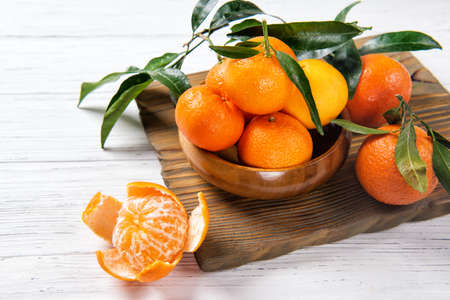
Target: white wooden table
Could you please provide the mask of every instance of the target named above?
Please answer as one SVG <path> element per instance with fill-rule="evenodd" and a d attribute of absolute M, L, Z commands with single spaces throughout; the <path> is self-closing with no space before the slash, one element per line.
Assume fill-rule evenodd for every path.
<path fill-rule="evenodd" d="M 192 255 L 186 255 L 171 275 L 160 281 L 148 284 L 128 283 L 111 278 L 97 264 L 94 251 L 108 246 L 88 230 L 81 221 L 81 213 L 91 196 L 98 191 L 124 198 L 126 182 L 141 180 L 162 183 L 158 161 L 147 141 L 139 121 L 135 104 L 131 105 L 110 136 L 105 152 L 99 148 L 99 132 L 103 111 L 117 85 L 110 85 L 89 96 L 81 110 L 76 109 L 80 82 L 98 79 L 107 73 L 124 69 L 130 64 L 143 66 L 149 58 L 167 51 L 178 51 L 190 33 L 190 13 L 195 1 L 108 0 L 70 1 L 46 0 L 2 0 L 0 7 L 0 102 L 2 109 L 0 121 L 0 299 L 7 299 L 151 299 L 361 299 L 450 299 L 450 215 L 424 222 L 406 224 L 384 232 L 360 235 L 337 243 L 304 249 L 269 261 L 257 262 L 228 271 L 209 273 L 200 271 Z M 360 4 L 348 17 L 360 20 L 360 25 L 374 25 L 372 34 L 389 31 L 416 29 L 429 33 L 443 44 L 444 51 L 433 50 L 416 54 L 419 58 L 442 82 L 446 89 L 450 88 L 450 23 L 448 19 L 450 0 L 415 1 L 411 0 L 371 1 Z M 257 4 L 270 13 L 283 16 L 288 21 L 330 19 L 350 1 L 287 1 L 259 0 Z M 188 72 L 204 70 L 212 66 L 215 56 L 204 48 L 187 60 L 184 70 Z"/>

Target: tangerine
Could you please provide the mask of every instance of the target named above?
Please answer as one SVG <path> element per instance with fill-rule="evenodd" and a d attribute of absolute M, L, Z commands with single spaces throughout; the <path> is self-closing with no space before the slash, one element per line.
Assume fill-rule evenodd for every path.
<path fill-rule="evenodd" d="M 247 126 L 238 144 L 238 149 L 240 160 L 245 163 L 251 166 L 263 168 L 281 168 L 293 166 L 310 160 L 313 152 L 313 144 L 312 139 L 308 131 L 299 121 L 287 114 L 279 112 L 266 115 L 254 117 Z"/>
<path fill-rule="evenodd" d="M 206 86 L 208 87 L 215 93 L 222 96 L 222 97 L 226 97 L 223 87 L 225 73 L 229 62 L 230 60 L 229 58 L 225 58 L 220 62 L 219 62 L 210 69 L 206 77 L 205 82 Z"/>
<path fill-rule="evenodd" d="M 188 227 L 188 218 L 183 206 L 171 196 L 167 194 L 151 195 L 152 194 L 142 197 L 129 197 L 120 210 L 114 230 L 112 239 L 113 245 L 132 267 L 137 270 L 141 270 L 154 261 L 159 260 L 167 262 L 171 262 L 182 253 L 185 241 L 186 234 Z"/>
<path fill-rule="evenodd" d="M 200 85 L 189 89 L 180 96 L 175 111 L 175 118 L 177 126 L 190 142 L 201 148 L 211 151 L 219 151 L 228 148 L 237 142 L 243 132 L 244 124 L 244 117 L 242 112 L 231 102 L 215 93 L 205 85 Z"/>
<path fill-rule="evenodd" d="M 275 112 L 281 110 L 292 93 L 294 86 L 284 71 L 274 54 L 274 50 L 270 50 L 271 56 L 269 57 L 265 55 L 264 51 L 252 57 L 241 59 L 231 59 L 228 63 L 224 78 L 223 89 L 228 99 L 238 106 L 241 110 L 252 114 L 261 115 Z M 283 51 L 288 51 L 289 47 L 279 40 L 269 37 L 269 41 L 272 41 L 274 48 Z M 252 41 L 260 41 L 263 37 L 255 37 Z M 258 45 L 255 49 L 262 49 L 262 45 Z M 294 55 L 291 49 L 290 55 Z"/>
<path fill-rule="evenodd" d="M 283 52 L 287 54 L 293 58 L 293 59 L 297 59 L 294 52 L 289 46 L 279 39 L 274 37 L 269 36 L 268 39 L 269 43 L 275 50 Z M 265 50 L 263 44 L 264 40 L 264 36 L 259 36 L 249 39 L 248 41 L 261 43 L 261 44 L 255 47 L 252 48 L 254 49 L 264 53 Z M 272 49 L 270 53 L 275 54 Z"/>
<path fill-rule="evenodd" d="M 85 223 L 96 233 L 113 244 L 114 248 L 103 251 L 97 251 L 97 258 L 100 265 L 106 272 L 117 278 L 124 280 L 153 281 L 168 275 L 180 260 L 183 253 L 196 251 L 205 238 L 209 222 L 209 214 L 206 201 L 202 193 L 198 194 L 199 204 L 188 217 L 182 204 L 176 196 L 169 190 L 157 184 L 145 182 L 135 182 L 127 185 L 128 200 L 123 204 L 109 196 L 103 196 L 98 192 L 87 206 L 82 218 Z M 112 238 L 110 230 L 113 226 Z"/>
<path fill-rule="evenodd" d="M 376 128 L 386 123 L 383 115 L 387 110 L 397 107 L 399 102 L 395 95 L 400 94 L 407 103 L 411 98 L 412 82 L 409 74 L 407 70 L 403 65 L 392 58 L 382 54 L 369 54 L 362 56 L 362 72 L 353 99 L 346 104 L 353 122 L 364 126 Z"/>
<path fill-rule="evenodd" d="M 432 166 L 432 155 L 433 153 L 432 142 L 423 129 L 415 126 L 416 140 L 416 144 L 420 157 L 426 164 L 426 174 L 428 181 L 428 187 L 424 194 L 412 188 L 405 180 L 398 170 L 395 163 L 395 149 L 398 138 L 398 132 L 381 135 L 371 135 L 367 137 L 360 148 L 356 158 L 355 169 L 358 180 L 367 193 L 377 200 L 387 204 L 398 205 L 405 205 L 413 203 L 426 197 L 431 193 L 436 186 L 438 181 L 434 173 Z M 390 125 L 378 128 L 384 130 L 391 131 L 400 129 L 400 125 Z"/>

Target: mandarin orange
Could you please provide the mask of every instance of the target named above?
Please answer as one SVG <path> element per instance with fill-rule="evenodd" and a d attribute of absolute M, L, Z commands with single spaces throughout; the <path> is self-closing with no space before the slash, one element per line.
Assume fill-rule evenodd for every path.
<path fill-rule="evenodd" d="M 433 191 L 438 182 L 433 170 L 432 163 L 432 152 L 433 154 L 432 142 L 423 129 L 415 126 L 416 140 L 416 144 L 420 157 L 426 164 L 426 174 L 428 181 L 427 191 L 423 194 L 414 189 L 407 183 L 398 170 L 395 163 L 395 149 L 398 138 L 398 132 L 381 135 L 371 135 L 367 137 L 361 146 L 357 155 L 355 165 L 355 169 L 358 180 L 367 193 L 377 200 L 387 204 L 398 205 L 404 205 L 413 203 L 426 197 Z M 400 125 L 388 125 L 378 129 L 391 131 L 400 129 Z"/>
<path fill-rule="evenodd" d="M 189 89 L 180 96 L 175 111 L 175 118 L 177 126 L 190 142 L 201 148 L 211 151 L 219 151 L 228 148 L 237 142 L 243 132 L 244 124 L 244 117 L 242 112 L 231 102 L 215 93 L 205 85 L 200 85 Z"/>
<path fill-rule="evenodd" d="M 274 37 L 269 36 L 268 39 L 271 46 L 278 51 L 284 52 L 290 56 L 294 59 L 296 59 L 295 53 L 293 51 L 289 46 L 279 39 Z M 265 50 L 262 43 L 265 42 L 264 41 L 264 36 L 258 36 L 256 37 L 250 38 L 248 41 L 261 43 L 261 44 L 253 48 L 261 52 L 264 52 Z M 272 49 L 270 53 L 275 54 L 273 50 Z"/>
<path fill-rule="evenodd" d="M 233 59 L 228 63 L 224 78 L 223 88 L 229 100 L 238 106 L 241 110 L 251 114 L 260 115 L 266 114 L 278 111 L 282 109 L 290 96 L 295 87 L 283 70 L 272 50 L 270 58 L 266 56 L 261 45 L 255 47 L 262 52 L 250 58 L 240 59 Z M 289 47 L 282 42 L 273 38 L 268 38 L 274 43 L 272 47 L 281 49 L 283 51 L 288 51 Z M 253 39 L 255 41 L 261 40 L 261 36 Z M 291 49 L 290 55 L 294 55 Z"/>
<path fill-rule="evenodd" d="M 353 98 L 349 101 L 347 105 L 352 121 L 356 123 L 364 126 L 376 128 L 386 123 L 383 115 L 386 111 L 399 105 L 399 101 L 396 97 L 397 94 L 401 95 L 407 103 L 410 99 L 412 87 L 412 82 L 409 74 L 407 70 L 403 65 L 392 58 L 382 54 L 370 54 L 362 56 L 362 73 Z"/>
<path fill-rule="evenodd" d="M 276 112 L 271 114 L 254 117 L 247 126 L 238 144 L 238 149 L 240 160 L 248 165 L 263 168 L 281 168 L 293 166 L 307 161 L 311 159 L 313 148 L 312 139 L 308 131 L 299 121 L 287 114 Z"/>
<path fill-rule="evenodd" d="M 226 95 L 223 88 L 224 78 L 228 63 L 229 63 L 230 59 L 229 58 L 225 58 L 220 62 L 219 62 L 210 69 L 206 77 L 205 82 L 206 86 L 210 88 L 213 92 L 223 97 L 226 97 Z"/>

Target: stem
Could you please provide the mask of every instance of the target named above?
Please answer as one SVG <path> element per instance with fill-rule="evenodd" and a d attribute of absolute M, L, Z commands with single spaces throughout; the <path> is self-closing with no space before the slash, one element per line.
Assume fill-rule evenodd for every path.
<path fill-rule="evenodd" d="M 213 42 L 212 41 L 209 37 L 210 36 L 204 36 L 203 34 L 200 33 L 196 34 L 196 35 L 203 40 L 208 42 L 210 46 L 214 46 Z"/>
<path fill-rule="evenodd" d="M 430 134 L 433 142 L 437 141 L 436 140 L 433 130 L 429 125 L 420 118 L 415 112 L 411 113 L 411 117 L 416 121 L 420 122 L 427 130 Z"/>
<path fill-rule="evenodd" d="M 169 68 L 173 67 L 179 63 L 188 55 L 203 43 L 205 42 L 205 40 L 201 40 L 199 43 L 192 48 L 190 49 L 174 63 L 173 64 L 169 66 Z"/>
<path fill-rule="evenodd" d="M 402 131 L 405 127 L 405 124 L 407 115 L 405 105 L 405 104 L 402 100 L 401 104 L 402 108 L 402 114 L 401 125 L 401 129 Z"/>
<path fill-rule="evenodd" d="M 210 46 L 214 46 L 213 42 L 212 41 L 209 37 L 210 36 L 204 36 L 203 34 L 199 33 L 197 34 L 196 35 L 202 39 L 202 40 L 207 41 Z M 223 61 L 223 57 L 218 54 L 217 53 L 217 58 L 219 62 L 222 62 Z"/>
<path fill-rule="evenodd" d="M 203 34 L 208 33 L 208 37 L 209 36 L 216 31 L 225 27 L 229 25 L 229 23 L 227 23 L 218 27 L 205 29 L 199 33 Z"/>
<path fill-rule="evenodd" d="M 195 46 L 188 51 L 185 55 L 188 55 L 189 54 L 204 42 L 204 40 L 201 41 Z"/>
<path fill-rule="evenodd" d="M 411 106 L 405 101 L 401 95 L 396 95 L 396 96 L 400 102 L 400 104 L 402 111 L 402 119 L 401 130 L 402 128 L 403 130 L 406 119 L 407 112 L 412 120 L 415 122 L 419 122 L 424 126 L 431 136 L 433 142 L 437 141 L 436 140 L 433 129 L 424 121 L 414 112 L 412 110 Z"/>
<path fill-rule="evenodd" d="M 183 59 L 199 46 L 206 40 L 201 37 L 203 36 L 203 37 L 207 39 L 211 45 L 212 43 L 209 37 L 212 33 L 229 25 L 228 23 L 215 28 L 210 28 L 202 30 L 202 31 L 192 35 L 191 39 L 182 46 L 187 47 L 185 51 L 185 54 L 179 58 L 176 62 L 169 66 L 173 67 L 180 63 Z M 190 45 L 198 38 L 202 38 L 202 39 L 202 41 L 192 48 L 190 50 Z M 221 61 L 222 57 L 218 55 L 218 60 Z M 208 33 L 207 37 L 204 37 L 204 34 Z"/>
<path fill-rule="evenodd" d="M 264 45 L 263 43 L 265 50 L 265 56 L 269 58 L 271 57 L 270 46 L 268 38 L 268 34 L 267 23 L 265 19 L 262 22 L 264 38 Z"/>
<path fill-rule="evenodd" d="M 284 23 L 287 23 L 285 20 L 278 16 L 274 15 L 272 15 L 268 14 L 268 16 L 272 17 L 279 20 Z"/>

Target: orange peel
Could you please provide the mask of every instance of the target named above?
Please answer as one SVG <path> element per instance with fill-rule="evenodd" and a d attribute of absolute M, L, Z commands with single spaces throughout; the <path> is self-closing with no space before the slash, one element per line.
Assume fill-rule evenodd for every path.
<path fill-rule="evenodd" d="M 118 279 L 128 281 L 152 282 L 160 279 L 168 275 L 179 262 L 182 257 L 182 253 L 171 263 L 161 261 L 157 260 L 147 266 L 142 270 L 137 270 L 131 267 L 129 263 L 121 256 L 117 249 L 114 248 L 103 251 L 96 251 L 97 259 L 98 263 L 105 272 Z"/>
<path fill-rule="evenodd" d="M 189 228 L 186 242 L 184 250 L 186 252 L 194 252 L 200 247 L 204 240 L 206 236 L 208 230 L 209 224 L 209 212 L 207 203 L 205 198 L 202 192 L 198 192 L 198 198 L 199 204 L 191 213 L 189 219 Z"/>
<path fill-rule="evenodd" d="M 98 192 L 92 198 L 84 211 L 82 215 L 82 221 L 97 235 L 107 241 L 111 243 L 113 230 L 117 220 L 118 213 L 122 206 L 122 203 L 113 197 L 101 194 L 102 193 Z"/>

